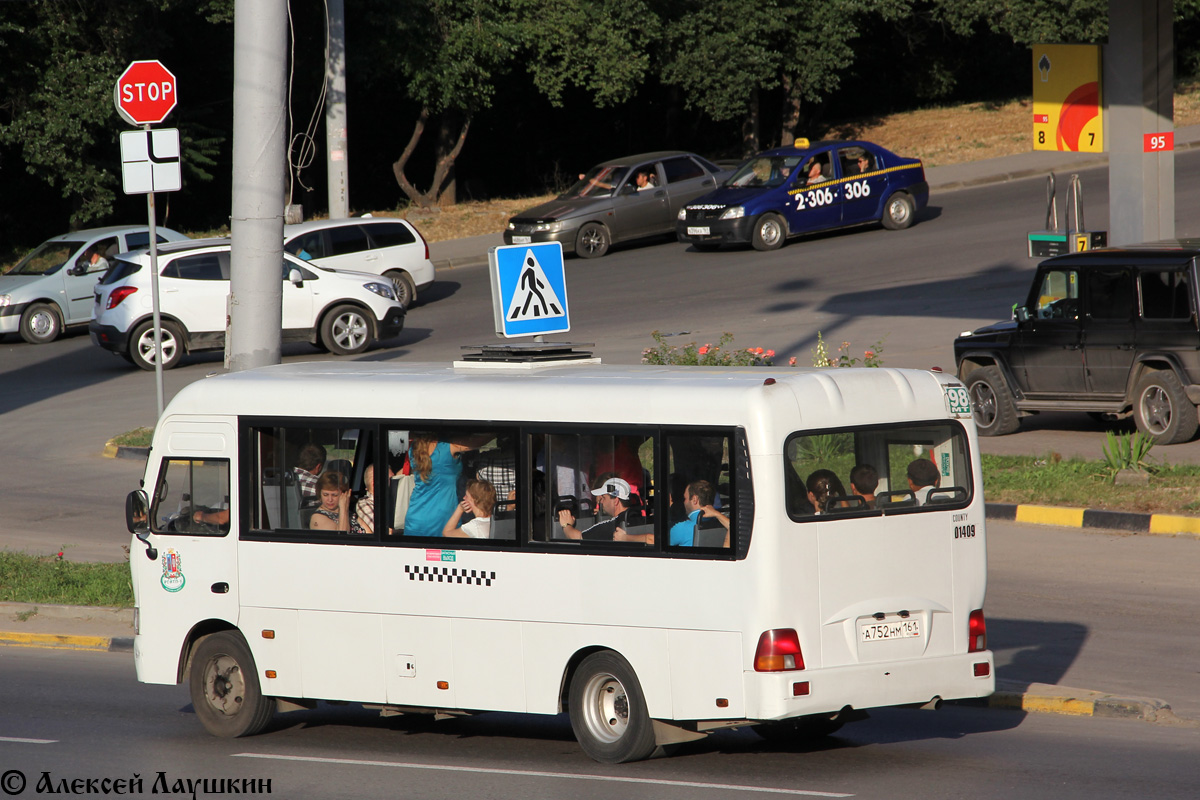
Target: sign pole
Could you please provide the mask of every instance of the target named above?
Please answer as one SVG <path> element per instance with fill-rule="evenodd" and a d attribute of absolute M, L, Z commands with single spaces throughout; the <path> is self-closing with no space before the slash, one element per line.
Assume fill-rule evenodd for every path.
<path fill-rule="evenodd" d="M 157 243 L 155 195 L 153 191 L 147 193 L 147 198 L 152 305 L 157 409 L 157 419 L 161 419 L 164 409 L 163 355 L 161 345 L 161 332 L 159 278 L 157 262 Z M 151 129 L 151 125 L 145 125 L 144 128 L 148 133 Z M 175 346 L 181 346 L 178 341 Z"/>

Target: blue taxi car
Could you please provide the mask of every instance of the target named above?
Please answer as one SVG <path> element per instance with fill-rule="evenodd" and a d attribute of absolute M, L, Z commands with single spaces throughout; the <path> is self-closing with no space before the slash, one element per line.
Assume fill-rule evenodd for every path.
<path fill-rule="evenodd" d="M 698 250 L 714 249 L 722 244 L 749 242 L 757 250 L 773 250 L 781 247 L 789 236 L 877 222 L 889 229 L 909 228 L 918 212 L 927 205 L 929 193 L 922 162 L 918 159 L 901 157 L 873 143 L 862 141 L 810 141 L 799 138 L 794 145 L 768 150 L 748 160 L 717 189 L 690 202 L 677 213 L 676 238 Z"/>

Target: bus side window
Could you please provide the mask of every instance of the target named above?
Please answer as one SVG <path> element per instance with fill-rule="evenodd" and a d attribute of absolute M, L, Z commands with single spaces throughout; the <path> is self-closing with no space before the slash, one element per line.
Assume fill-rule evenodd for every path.
<path fill-rule="evenodd" d="M 732 540 L 731 531 L 736 530 L 734 500 L 736 493 L 731 465 L 733 452 L 729 435 L 688 433 L 667 435 L 666 440 L 667 470 L 669 491 L 667 517 L 668 545 L 672 547 L 729 547 Z"/>

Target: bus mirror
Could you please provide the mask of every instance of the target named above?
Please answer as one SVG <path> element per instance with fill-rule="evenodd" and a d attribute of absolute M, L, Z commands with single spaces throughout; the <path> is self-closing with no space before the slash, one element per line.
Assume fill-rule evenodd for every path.
<path fill-rule="evenodd" d="M 148 510 L 148 498 L 145 491 L 139 489 L 128 494 L 126 501 L 126 518 L 128 531 L 135 534 L 149 531 Z"/>

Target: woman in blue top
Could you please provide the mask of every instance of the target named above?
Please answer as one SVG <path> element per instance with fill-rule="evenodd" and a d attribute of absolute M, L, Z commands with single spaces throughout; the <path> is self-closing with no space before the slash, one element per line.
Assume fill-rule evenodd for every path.
<path fill-rule="evenodd" d="M 439 441 L 435 433 L 414 433 L 411 441 L 409 455 L 414 477 L 414 483 L 403 531 L 405 535 L 440 537 L 446 521 L 452 515 L 459 500 L 457 483 L 463 467 L 458 455 L 470 449 L 470 445 Z"/>

